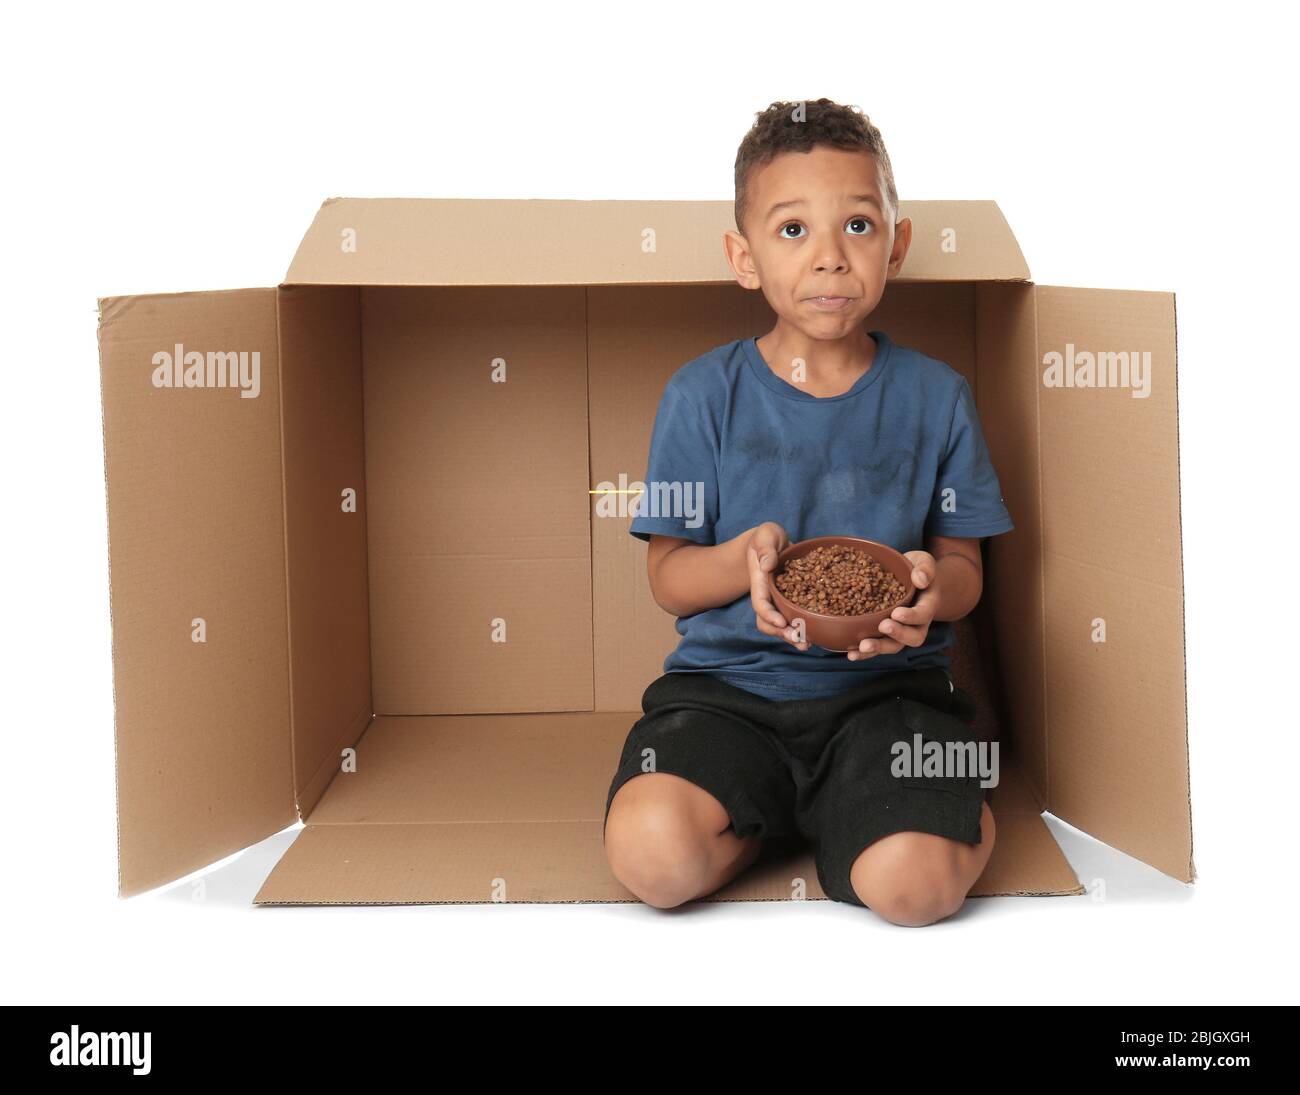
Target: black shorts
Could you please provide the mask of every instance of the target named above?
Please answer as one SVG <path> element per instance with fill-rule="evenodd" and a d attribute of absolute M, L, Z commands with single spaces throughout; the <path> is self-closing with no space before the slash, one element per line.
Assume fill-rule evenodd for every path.
<path fill-rule="evenodd" d="M 851 867 L 860 853 L 878 839 L 899 831 L 925 831 L 974 845 L 981 843 L 981 806 L 991 794 L 976 774 L 902 777 L 892 774 L 895 741 L 975 741 L 970 726 L 976 711 L 971 697 L 953 684 L 943 668 L 889 672 L 834 697 L 772 701 L 705 673 L 667 672 L 649 685 L 642 697 L 643 716 L 631 728 L 606 800 L 605 821 L 616 792 L 631 778 L 648 771 L 672 773 L 710 792 L 726 808 L 736 835 L 792 845 L 812 844 L 820 883 L 829 899 L 863 906 L 850 882 Z"/>

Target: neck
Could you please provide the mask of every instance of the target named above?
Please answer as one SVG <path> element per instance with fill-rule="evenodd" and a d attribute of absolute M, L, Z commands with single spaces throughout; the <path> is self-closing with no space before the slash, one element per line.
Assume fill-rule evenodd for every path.
<path fill-rule="evenodd" d="M 837 340 L 819 340 L 778 323 L 772 331 L 758 339 L 756 343 L 766 361 L 784 379 L 790 381 L 796 363 L 802 358 L 806 380 L 815 385 L 858 377 L 870 369 L 874 361 L 877 345 L 864 326 L 857 327 L 852 334 Z"/>

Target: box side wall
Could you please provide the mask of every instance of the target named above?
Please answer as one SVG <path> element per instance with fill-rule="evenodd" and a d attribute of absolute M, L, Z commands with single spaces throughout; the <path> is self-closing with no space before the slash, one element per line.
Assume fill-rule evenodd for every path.
<path fill-rule="evenodd" d="M 163 884 L 245 847 L 295 822 L 289 728 L 287 625 L 280 441 L 276 294 L 272 288 L 111 298 L 100 300 L 99 336 L 108 522 L 115 705 L 120 894 L 124 896 Z"/>
<path fill-rule="evenodd" d="M 299 287 L 279 290 L 286 537 L 295 790 L 302 815 L 309 813 L 338 767 L 341 750 L 356 743 L 372 715 L 366 527 L 368 493 L 365 484 L 364 430 L 359 289 Z"/>

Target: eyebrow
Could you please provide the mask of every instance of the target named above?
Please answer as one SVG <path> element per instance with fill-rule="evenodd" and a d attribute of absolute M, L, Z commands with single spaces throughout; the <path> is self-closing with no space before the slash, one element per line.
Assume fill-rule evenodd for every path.
<path fill-rule="evenodd" d="M 804 199 L 796 199 L 775 203 L 767 212 L 767 220 L 780 210 L 805 204 Z M 883 213 L 883 208 L 879 200 L 873 194 L 861 194 L 852 196 L 849 201 L 867 203 L 875 206 L 877 210 Z"/>

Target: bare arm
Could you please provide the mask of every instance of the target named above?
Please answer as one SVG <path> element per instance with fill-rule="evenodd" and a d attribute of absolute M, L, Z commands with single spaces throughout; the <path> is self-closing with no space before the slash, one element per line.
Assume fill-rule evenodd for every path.
<path fill-rule="evenodd" d="M 683 617 L 731 603 L 749 592 L 751 584 L 746 553 L 750 538 L 754 530 L 750 529 L 731 539 L 716 545 L 701 545 L 683 538 L 652 534 L 647 555 L 647 572 L 652 593 L 657 604 L 670 614 Z"/>
<path fill-rule="evenodd" d="M 979 538 L 956 538 L 935 535 L 929 538 L 925 549 L 936 559 L 937 584 L 940 591 L 940 599 L 934 615 L 936 621 L 954 621 L 962 619 L 974 609 L 982 595 L 983 573 Z"/>

